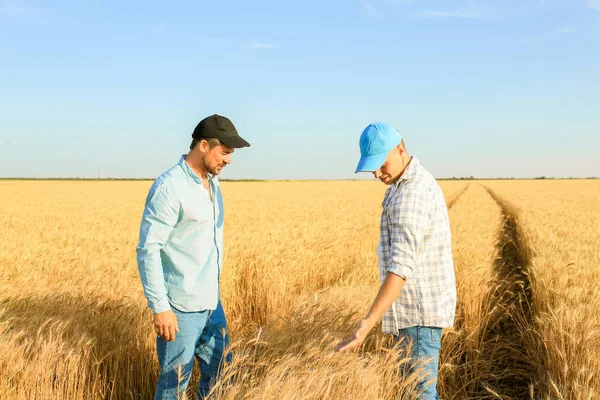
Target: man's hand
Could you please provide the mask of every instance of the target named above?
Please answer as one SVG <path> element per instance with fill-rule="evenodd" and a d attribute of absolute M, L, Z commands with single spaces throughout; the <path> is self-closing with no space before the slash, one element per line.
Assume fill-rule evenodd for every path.
<path fill-rule="evenodd" d="M 160 313 L 154 314 L 154 327 L 156 332 L 158 336 L 162 337 L 166 341 L 170 342 L 175 340 L 176 332 L 179 332 L 177 317 L 172 310 L 168 310 Z"/>
<path fill-rule="evenodd" d="M 383 283 L 380 288 L 376 297 L 366 317 L 359 322 L 358 327 L 349 339 L 335 346 L 334 351 L 342 351 L 358 347 L 362 344 L 367 335 L 379 320 L 380 321 L 385 311 L 390 308 L 394 301 L 399 295 L 405 283 L 405 279 L 393 273 L 387 273 Z"/>
<path fill-rule="evenodd" d="M 360 321 L 357 328 L 351 337 L 335 346 L 334 351 L 343 351 L 359 347 L 362 343 L 375 324 L 368 319 L 365 318 Z"/>

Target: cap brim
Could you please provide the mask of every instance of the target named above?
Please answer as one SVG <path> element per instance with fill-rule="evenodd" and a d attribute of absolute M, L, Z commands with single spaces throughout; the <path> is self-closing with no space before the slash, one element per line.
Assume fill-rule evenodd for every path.
<path fill-rule="evenodd" d="M 357 166 L 355 173 L 360 172 L 372 172 L 378 170 L 385 161 L 387 157 L 387 153 L 375 155 L 361 157 Z"/>
<path fill-rule="evenodd" d="M 226 137 L 220 137 L 219 140 L 226 145 L 229 146 L 233 148 L 239 148 L 250 147 L 250 144 L 240 136 L 230 136 Z"/>

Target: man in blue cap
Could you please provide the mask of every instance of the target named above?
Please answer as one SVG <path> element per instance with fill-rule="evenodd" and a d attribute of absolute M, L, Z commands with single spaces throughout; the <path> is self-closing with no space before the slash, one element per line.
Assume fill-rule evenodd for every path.
<path fill-rule="evenodd" d="M 361 157 L 355 172 L 372 172 L 376 178 L 389 186 L 385 194 L 380 225 L 380 237 L 378 246 L 381 287 L 367 315 L 359 322 L 358 327 L 350 338 L 336 346 L 336 350 L 341 351 L 360 346 L 371 329 L 381 320 L 383 332 L 394 335 L 404 343 L 412 342 L 411 353 L 411 367 L 424 364 L 427 375 L 418 383 L 422 399 L 437 399 L 437 374 L 442 328 L 453 326 L 456 306 L 456 287 L 452 255 L 450 227 L 445 200 L 441 189 L 434 177 L 420 164 L 417 158 L 408 155 L 401 135 L 396 129 L 386 123 L 372 123 L 364 129 L 359 141 Z"/>

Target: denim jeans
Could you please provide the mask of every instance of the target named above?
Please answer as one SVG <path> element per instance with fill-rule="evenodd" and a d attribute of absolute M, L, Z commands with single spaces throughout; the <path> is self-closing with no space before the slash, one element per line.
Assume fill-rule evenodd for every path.
<path fill-rule="evenodd" d="M 183 312 L 173 309 L 178 321 L 179 332 L 174 341 L 168 342 L 159 336 L 156 341 L 160 372 L 155 396 L 155 400 L 178 399 L 185 393 L 193 367 L 194 357 L 198 360 L 201 374 L 198 392 L 198 398 L 203 399 L 209 391 L 217 376 L 223 361 L 230 362 L 230 353 L 224 361 L 223 355 L 229 343 L 226 320 L 222 306 L 219 301 L 216 309 L 197 312 Z"/>
<path fill-rule="evenodd" d="M 421 393 L 420 398 L 427 400 L 438 400 L 437 385 L 439 354 L 441 346 L 441 337 L 442 329 L 438 328 L 422 327 L 416 326 L 399 330 L 398 340 L 403 339 L 400 345 L 405 346 L 412 342 L 412 346 L 409 354 L 411 361 L 408 366 L 408 372 L 413 371 L 419 368 L 423 368 L 427 374 L 418 384 L 417 388 Z"/>

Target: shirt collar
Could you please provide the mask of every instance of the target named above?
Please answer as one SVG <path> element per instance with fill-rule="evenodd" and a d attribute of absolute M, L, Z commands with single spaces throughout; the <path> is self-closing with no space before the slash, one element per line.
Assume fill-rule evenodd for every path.
<path fill-rule="evenodd" d="M 185 173 L 195 182 L 201 184 L 202 182 L 201 178 L 192 170 L 185 160 L 187 155 L 183 154 L 179 162 L 179 164 Z M 211 181 L 212 181 L 213 175 L 209 173 L 207 173 L 207 178 Z"/>
<path fill-rule="evenodd" d="M 418 167 L 420 163 L 417 157 L 413 156 L 412 156 L 410 161 L 408 165 L 402 174 L 394 185 L 397 187 L 404 181 L 409 181 L 413 179 L 416 174 L 417 170 L 417 166 Z"/>

